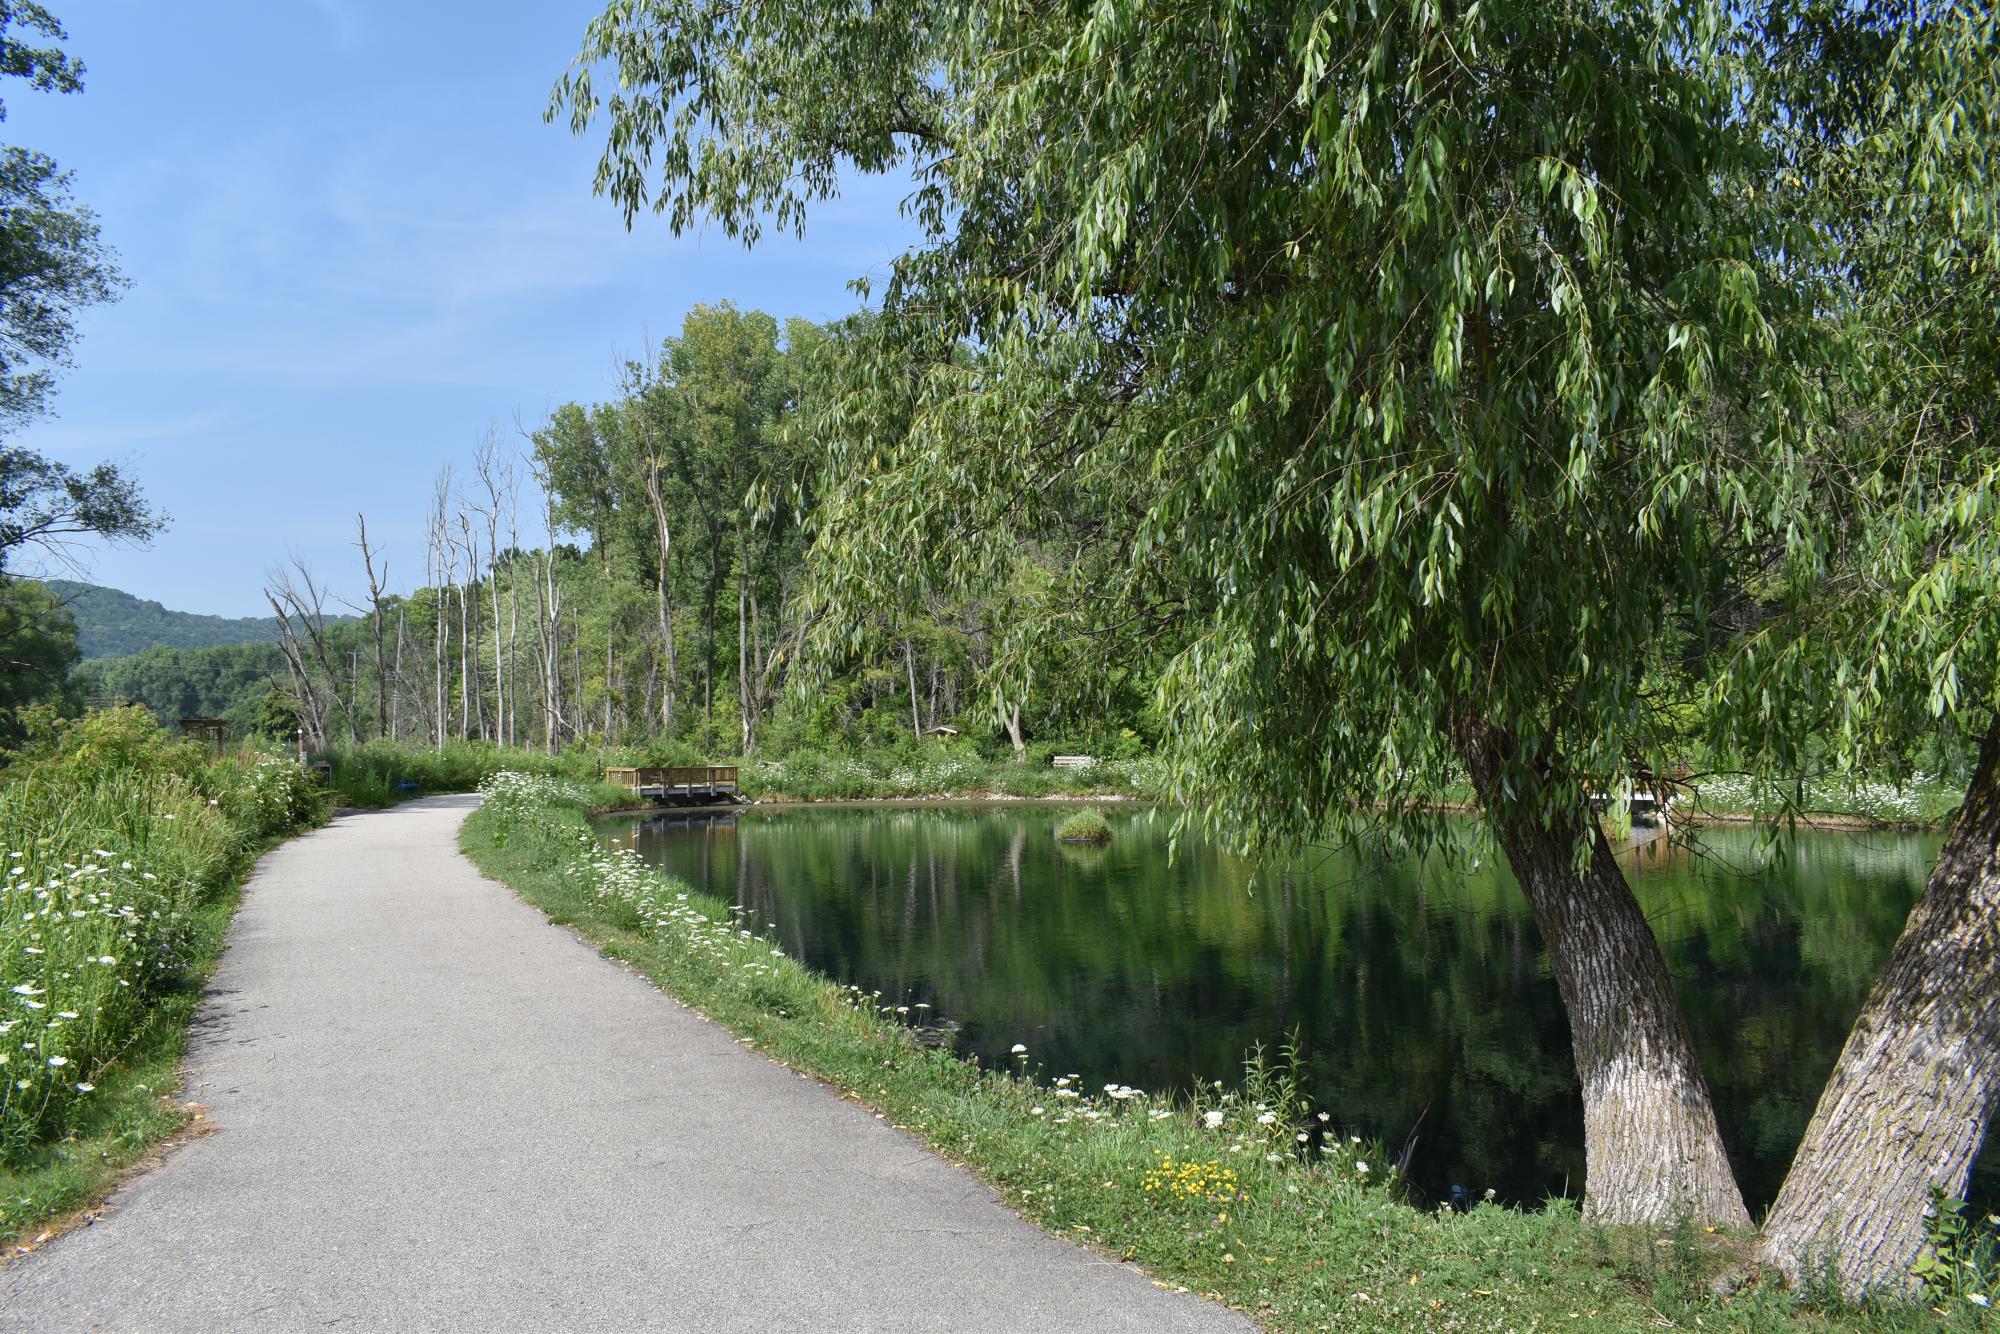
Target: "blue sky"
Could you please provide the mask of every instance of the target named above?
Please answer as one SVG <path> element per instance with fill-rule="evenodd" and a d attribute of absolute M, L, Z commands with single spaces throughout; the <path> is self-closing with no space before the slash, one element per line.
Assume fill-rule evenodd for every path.
<path fill-rule="evenodd" d="M 8 80 L 5 141 L 48 152 L 69 170 L 134 285 L 119 303 L 90 311 L 51 418 L 25 428 L 16 441 L 73 464 L 121 461 L 174 522 L 149 549 L 90 548 L 83 577 L 193 612 L 262 615 L 265 570 L 296 555 L 350 595 L 361 587 L 353 521 L 363 511 L 400 588 L 421 578 L 423 518 L 432 478 L 446 461 L 463 466 L 489 425 L 509 437 L 559 402 L 608 397 L 616 361 L 675 331 L 690 305 L 724 299 L 784 316 L 827 319 L 855 308 L 848 280 L 882 270 L 910 235 L 897 213 L 903 183 L 865 180 L 813 216 L 804 242 L 768 237 L 752 253 L 715 231 L 676 239 L 656 220 L 628 234 L 615 207 L 589 192 L 599 143 L 541 122 L 547 94 L 598 6 L 586 1 L 397 4 L 373 0 L 224 0 L 189 6 L 147 0 L 62 0 L 52 4 L 88 70 L 82 94 L 53 98 Z"/>

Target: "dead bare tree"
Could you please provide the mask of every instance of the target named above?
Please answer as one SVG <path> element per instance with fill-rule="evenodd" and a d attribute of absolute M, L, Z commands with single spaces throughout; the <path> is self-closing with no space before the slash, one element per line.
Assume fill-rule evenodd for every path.
<path fill-rule="evenodd" d="M 371 620 L 375 683 L 375 707 L 377 736 L 390 735 L 388 708 L 388 682 L 385 667 L 385 630 L 382 601 L 388 575 L 388 564 L 384 561 L 378 574 L 375 559 L 377 553 L 370 545 L 366 529 L 365 515 L 357 513 L 358 535 L 357 545 L 363 557 L 369 592 L 367 611 Z"/>
<path fill-rule="evenodd" d="M 434 745 L 441 750 L 449 730 L 446 672 L 448 645 L 448 597 L 453 574 L 448 522 L 451 470 L 448 464 L 440 472 L 435 482 L 433 507 L 429 519 L 428 547 L 431 585 L 436 594 L 434 613 L 434 651 L 435 683 L 433 721 Z"/>
<path fill-rule="evenodd" d="M 467 737 L 487 735 L 479 648 L 483 635 L 478 604 L 481 586 L 478 532 L 473 528 L 469 504 L 461 493 L 458 502 L 457 523 L 462 546 L 466 556 L 465 578 L 460 595 L 460 637 L 462 692 L 462 730 Z"/>
<path fill-rule="evenodd" d="M 542 493 L 544 522 L 547 542 L 539 563 L 541 567 L 536 583 L 538 669 L 540 677 L 544 749 L 555 754 L 562 715 L 562 686 L 561 619 L 563 590 L 555 574 L 555 554 L 557 543 L 557 521 L 555 515 L 555 490 L 545 470 L 538 464 L 534 466 L 534 479 Z"/>
<path fill-rule="evenodd" d="M 506 740 L 507 695 L 499 585 L 499 525 L 509 483 L 510 461 L 501 451 L 497 431 L 489 427 L 475 455 L 475 471 L 485 495 L 485 504 L 474 502 L 471 509 L 484 523 L 489 561 L 487 584 L 494 653 L 494 714 L 489 733 L 496 742 Z"/>
<path fill-rule="evenodd" d="M 316 747 L 326 745 L 330 712 L 336 707 L 343 716 L 349 741 L 358 741 L 353 696 L 355 685 L 350 672 L 344 699 L 341 680 L 326 633 L 326 590 L 319 586 L 305 562 L 295 559 L 290 569 L 273 568 L 263 591 L 277 618 L 281 650 L 291 672 L 301 708 L 302 725 L 309 722 L 308 741 Z M 312 668 L 316 666 L 325 685 L 324 697 L 315 685 Z"/>
<path fill-rule="evenodd" d="M 505 470 L 507 517 L 510 559 L 508 584 L 509 628 L 507 655 L 508 707 L 505 730 L 508 745 L 518 744 L 518 696 L 516 662 L 519 640 L 519 542 L 518 519 L 519 486 L 518 455 L 509 455 Z"/>

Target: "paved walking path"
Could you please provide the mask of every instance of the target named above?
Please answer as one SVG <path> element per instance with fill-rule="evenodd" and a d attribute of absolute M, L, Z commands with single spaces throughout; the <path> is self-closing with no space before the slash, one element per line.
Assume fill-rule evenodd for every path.
<path fill-rule="evenodd" d="M 1249 1331 L 1247 1321 L 1049 1236 L 1012 1215 L 989 1190 L 855 1105 L 749 1051 L 482 877 L 455 851 L 456 830 L 472 799 L 440 798 L 341 820 L 270 854 L 253 877 L 191 1045 L 187 1095 L 207 1105 L 218 1130 L 118 1192 L 108 1217 L 0 1270 L 0 1328 L 8 1331 L 453 1330 L 867 1331 Z"/>

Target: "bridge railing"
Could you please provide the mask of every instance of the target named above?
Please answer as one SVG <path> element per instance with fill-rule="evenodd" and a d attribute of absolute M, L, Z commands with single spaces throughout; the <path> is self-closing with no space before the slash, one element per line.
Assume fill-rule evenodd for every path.
<path fill-rule="evenodd" d="M 638 792 L 696 789 L 734 789 L 738 783 L 739 769 L 735 766 L 649 766 L 645 767 L 614 767 L 605 769 L 605 778 L 607 782 Z"/>

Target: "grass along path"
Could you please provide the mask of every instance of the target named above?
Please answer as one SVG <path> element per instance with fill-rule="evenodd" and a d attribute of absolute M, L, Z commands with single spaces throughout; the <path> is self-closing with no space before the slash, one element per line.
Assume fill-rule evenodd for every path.
<path fill-rule="evenodd" d="M 170 1331 L 260 1328 L 749 1331 L 864 1328 L 885 1331 L 1056 1329 L 1205 1334 L 1249 1327 L 1225 1309 L 1156 1289 L 1130 1267 L 1104 1264 L 1016 1219 L 987 1191 L 869 1113 L 743 1047 L 478 873 L 454 846 L 472 799 L 459 796 L 342 818 L 267 855 L 248 885 L 189 1047 L 187 1086 L 217 1128 L 116 1193 L 104 1218 L 0 1269 L 0 1329 Z"/>
<path fill-rule="evenodd" d="M 323 807 L 293 766 L 253 751 L 223 755 L 164 736 L 142 710 L 118 709 L 73 722 L 37 716 L 38 731 L 10 761 L 0 787 L 0 1174 L 0 1255 L 36 1243 L 186 1124 L 191 1112 L 171 1099 L 188 1028 L 224 937 L 245 874 L 260 852 L 296 829 L 323 819 Z"/>
<path fill-rule="evenodd" d="M 0 1254 L 17 1255 L 47 1241 L 70 1226 L 91 1221 L 90 1207 L 100 1202 L 125 1174 L 142 1164 L 193 1123 L 200 1109 L 178 1101 L 181 1062 L 202 989 L 220 954 L 228 923 L 240 898 L 241 878 L 196 909 L 188 928 L 187 958 L 180 977 L 154 1000 L 141 1027 L 129 1037 L 118 1059 L 98 1074 L 92 1097 L 61 1140 L 24 1149 L 13 1163 L 0 1165 Z"/>
<path fill-rule="evenodd" d="M 1192 1100 L 1161 1100 L 1132 1089 L 1079 1090 L 1071 1079 L 986 1070 L 917 1044 L 893 1011 L 784 957 L 725 904 L 649 870 L 630 851 L 605 851 L 589 826 L 587 792 L 549 780 L 506 775 L 490 784 L 487 805 L 464 828 L 465 851 L 556 921 L 570 925 L 757 1049 L 834 1085 L 992 1183 L 1022 1216 L 1145 1266 L 1162 1282 L 1223 1298 L 1274 1330 L 1611 1330 L 1872 1331 L 1937 1329 L 1938 1316 L 1919 1306 L 1847 1309 L 1753 1280 L 1718 1293 L 1712 1280 L 1737 1273 L 1745 1241 L 1689 1232 L 1614 1232 L 1584 1226 L 1567 1202 L 1529 1213 L 1481 1203 L 1466 1213 L 1418 1211 L 1401 1203 L 1380 1149 L 1341 1136 L 1337 1111 L 1303 1106 L 1279 1072 L 1254 1064 L 1243 1094 L 1210 1091 Z M 1979 1328 L 1986 1312 L 1965 1303 L 1947 1308 L 1946 1322 Z"/>

